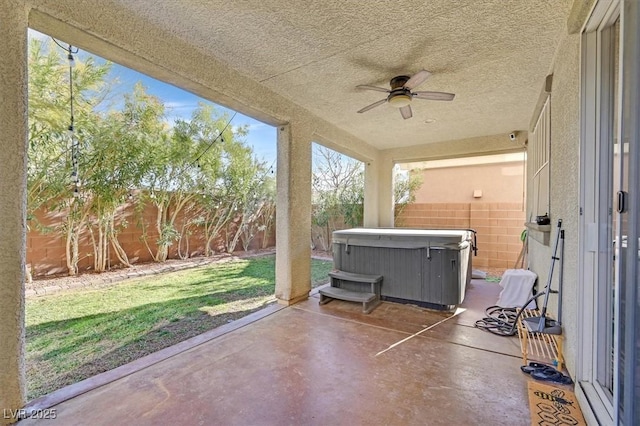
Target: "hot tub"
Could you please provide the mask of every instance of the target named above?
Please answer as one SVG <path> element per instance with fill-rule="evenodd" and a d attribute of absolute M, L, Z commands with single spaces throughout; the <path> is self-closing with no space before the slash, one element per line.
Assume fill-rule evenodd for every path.
<path fill-rule="evenodd" d="M 385 228 L 355 228 L 333 232 L 333 253 L 334 267 L 342 271 L 363 274 L 382 275 L 381 296 L 383 300 L 411 303 L 438 309 L 450 309 L 464 301 L 465 289 L 471 278 L 471 253 L 475 248 L 475 232 L 471 230 L 437 230 Z"/>

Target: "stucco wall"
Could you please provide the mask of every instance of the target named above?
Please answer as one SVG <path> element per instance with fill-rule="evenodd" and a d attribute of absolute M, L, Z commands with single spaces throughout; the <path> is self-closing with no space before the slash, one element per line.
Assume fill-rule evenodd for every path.
<path fill-rule="evenodd" d="M 530 268 L 537 273 L 542 286 L 546 283 L 551 260 L 551 255 L 558 219 L 562 219 L 565 232 L 563 295 L 563 320 L 565 344 L 564 351 L 568 369 L 575 377 L 578 324 L 578 293 L 580 289 L 578 280 L 579 168 L 580 110 L 580 36 L 576 34 L 566 34 L 560 42 L 553 69 L 553 84 L 551 94 L 551 139 L 550 162 L 550 214 L 553 226 L 550 245 L 546 246 L 529 238 L 529 254 Z M 549 303 L 549 310 L 556 313 L 558 304 L 557 298 L 552 296 Z M 557 289 L 559 273 L 556 268 L 553 278 L 553 288 Z M 527 172 L 528 182 L 532 182 L 533 171 L 529 168 Z M 528 213 L 532 208 L 529 198 L 527 208 Z"/>
<path fill-rule="evenodd" d="M 25 335 L 24 320 L 24 273 L 25 251 L 24 245 L 26 226 L 25 222 L 26 202 L 27 98 L 27 16 L 21 2 L 12 0 L 0 2 L 0 58 L 0 130 L 0 224 L 0 290 L 0 409 L 18 409 L 25 403 L 24 339 Z M 0 424 L 10 423 L 14 420 L 9 415 L 0 417 Z"/>
<path fill-rule="evenodd" d="M 507 203 L 522 202 L 524 193 L 523 182 L 524 169 L 522 161 L 516 162 L 472 165 L 426 169 L 416 172 L 422 174 L 423 184 L 416 192 L 416 203 Z M 479 198 L 473 198 L 474 190 L 481 190 L 483 195 Z"/>

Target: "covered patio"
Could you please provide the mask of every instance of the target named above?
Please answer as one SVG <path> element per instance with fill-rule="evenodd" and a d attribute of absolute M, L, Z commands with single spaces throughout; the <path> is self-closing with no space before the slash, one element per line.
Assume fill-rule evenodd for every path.
<path fill-rule="evenodd" d="M 59 422 L 66 424 L 130 420 L 134 423 L 334 423 L 527 424 L 525 378 L 518 370 L 517 345 L 469 327 L 482 309 L 494 303 L 497 295 L 470 290 L 462 313 L 422 332 L 444 318 L 385 303 L 369 317 L 339 312 L 342 301 L 319 307 L 310 292 L 311 188 L 312 143 L 319 143 L 365 163 L 364 227 L 394 227 L 394 165 L 401 163 L 527 151 L 526 210 L 530 269 L 546 283 L 551 259 L 550 228 L 538 228 L 535 218 L 548 212 L 552 224 L 564 221 L 563 297 L 551 296 L 551 312 L 563 308 L 564 355 L 579 403 L 589 424 L 639 424 L 640 414 L 640 307 L 638 295 L 640 271 L 640 127 L 640 6 L 637 0 L 343 1 L 306 2 L 282 0 L 249 1 L 9 0 L 0 3 L 0 165 L 0 397 L 0 408 L 15 410 L 25 407 L 25 257 L 28 126 L 28 28 L 32 28 L 69 44 L 184 89 L 277 128 L 276 298 L 281 305 L 266 317 L 57 406 Z M 416 87 L 400 88 L 400 103 L 388 90 L 416 75 L 424 77 Z M 556 274 L 550 281 L 556 289 L 560 280 Z"/>
<path fill-rule="evenodd" d="M 116 376 L 110 371 L 87 381 L 109 383 L 52 406 L 58 416 L 47 424 L 239 424 L 281 425 L 286 424 L 421 424 L 440 425 L 463 424 L 524 425 L 530 422 L 526 381 L 531 379 L 520 371 L 521 360 L 517 338 L 500 337 L 475 329 L 472 323 L 483 315 L 484 307 L 495 302 L 500 288 L 496 283 L 473 280 L 466 301 L 456 312 L 446 313 L 427 310 L 419 307 L 385 302 L 368 315 L 363 314 L 360 305 L 339 301 L 320 306 L 316 292 L 307 300 L 290 307 L 273 305 L 232 325 L 192 340 L 191 344 L 163 351 L 175 353 L 160 361 L 151 354 L 139 369 L 111 382 Z M 32 409 L 47 407 L 57 398 L 63 400 L 90 383 L 79 383 L 29 404 Z M 19 424 L 33 424 L 37 420 L 26 420 Z"/>

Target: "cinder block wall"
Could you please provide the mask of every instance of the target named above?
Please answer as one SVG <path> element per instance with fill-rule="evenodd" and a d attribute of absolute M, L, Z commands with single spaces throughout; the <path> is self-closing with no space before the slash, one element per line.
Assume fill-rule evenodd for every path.
<path fill-rule="evenodd" d="M 35 221 L 30 221 L 27 237 L 27 263 L 34 278 L 38 277 L 63 274 L 67 274 L 65 238 L 58 232 L 53 231 L 62 225 L 65 215 L 60 212 L 37 211 L 36 214 L 38 226 Z M 124 220 L 129 225 L 120 228 L 118 239 L 122 247 L 126 252 L 131 263 L 141 263 L 154 261 L 142 239 L 142 229 L 137 225 L 138 221 L 133 205 L 127 205 L 116 215 L 116 224 L 121 224 Z M 93 267 L 93 250 L 88 231 L 85 229 L 81 236 L 79 247 L 79 272 L 91 271 Z M 200 228 L 194 227 L 192 233 L 188 237 L 189 242 L 188 251 L 190 257 L 196 257 L 204 254 L 204 235 Z M 156 211 L 154 206 L 147 206 L 143 213 L 146 223 L 154 225 L 156 217 Z M 152 250 L 156 250 L 156 243 L 158 234 L 153 226 L 147 232 L 149 244 Z M 254 250 L 262 247 L 264 233 L 259 231 L 251 243 L 249 249 Z M 211 247 L 217 252 L 224 252 L 224 242 L 222 235 L 212 243 Z M 273 247 L 275 243 L 275 226 L 272 226 L 268 236 L 268 247 Z M 118 259 L 110 246 L 110 267 L 116 267 L 120 266 Z M 177 242 L 170 247 L 169 258 L 174 259 L 178 257 Z M 183 218 L 180 214 L 175 225 L 179 231 L 182 226 Z M 187 252 L 187 246 L 184 239 L 181 246 L 183 254 Z M 243 251 L 242 243 L 239 242 L 235 251 Z"/>
<path fill-rule="evenodd" d="M 466 229 L 470 227 L 470 203 L 414 203 L 406 206 L 401 213 L 395 219 L 395 223 L 396 227 L 416 228 L 431 228 L 435 229 L 458 228 Z"/>
<path fill-rule="evenodd" d="M 454 228 L 473 229 L 477 232 L 478 256 L 473 258 L 473 267 L 479 269 L 486 268 L 507 269 L 514 268 L 515 263 L 522 248 L 520 237 L 524 229 L 525 215 L 522 203 L 474 203 L 418 203 L 407 205 L 400 215 L 396 219 L 396 227 L 431 229 L 450 229 Z"/>

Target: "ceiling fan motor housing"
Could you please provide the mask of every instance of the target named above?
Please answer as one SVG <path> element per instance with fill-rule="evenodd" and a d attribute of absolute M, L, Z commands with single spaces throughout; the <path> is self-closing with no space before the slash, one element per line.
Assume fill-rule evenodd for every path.
<path fill-rule="evenodd" d="M 391 89 L 394 90 L 392 89 L 402 88 L 410 78 L 410 76 L 402 75 L 401 76 L 397 76 L 391 79 L 390 82 Z"/>
<path fill-rule="evenodd" d="M 356 112 L 363 113 L 386 103 L 388 103 L 392 106 L 399 109 L 400 113 L 405 120 L 411 118 L 413 114 L 410 105 L 414 97 L 419 99 L 445 101 L 452 101 L 455 95 L 450 93 L 427 91 L 412 92 L 412 90 L 424 83 L 431 74 L 425 70 L 421 70 L 412 76 L 404 75 L 393 77 L 390 81 L 391 90 L 376 86 L 366 85 L 358 85 L 357 88 L 377 91 L 387 93 L 387 97 L 365 107 Z"/>
<path fill-rule="evenodd" d="M 397 108 L 401 108 L 410 104 L 412 98 L 411 91 L 403 86 L 407 83 L 406 82 L 411 78 L 408 76 L 403 75 L 395 77 L 390 80 L 391 91 L 387 98 L 388 103 L 392 106 Z"/>

